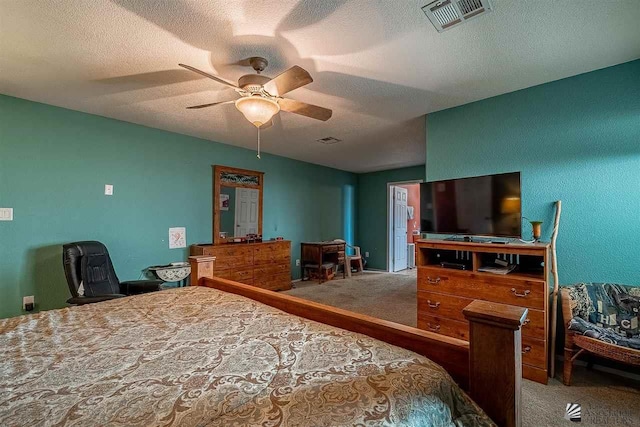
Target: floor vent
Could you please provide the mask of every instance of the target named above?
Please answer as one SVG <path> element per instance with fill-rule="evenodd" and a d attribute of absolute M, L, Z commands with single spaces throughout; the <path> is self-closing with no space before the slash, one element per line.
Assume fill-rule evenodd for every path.
<path fill-rule="evenodd" d="M 438 32 L 442 32 L 473 18 L 489 12 L 493 10 L 491 0 L 437 0 L 423 7 L 422 10 L 435 27 Z"/>
<path fill-rule="evenodd" d="M 316 141 L 327 145 L 335 144 L 342 141 L 342 140 L 332 137 L 327 137 L 319 139 Z"/>

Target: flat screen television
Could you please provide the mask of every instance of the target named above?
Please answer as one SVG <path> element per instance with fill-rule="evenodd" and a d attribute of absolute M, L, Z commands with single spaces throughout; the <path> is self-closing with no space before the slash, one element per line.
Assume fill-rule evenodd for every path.
<path fill-rule="evenodd" d="M 420 191 L 420 214 L 421 232 L 439 234 L 509 237 L 521 237 L 521 197 L 520 172 L 500 174 L 422 183 Z"/>

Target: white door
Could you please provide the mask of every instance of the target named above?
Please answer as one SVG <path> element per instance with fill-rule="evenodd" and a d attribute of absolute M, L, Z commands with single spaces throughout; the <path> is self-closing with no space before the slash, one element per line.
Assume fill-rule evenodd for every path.
<path fill-rule="evenodd" d="M 243 237 L 249 234 L 258 234 L 258 215 L 259 193 L 259 189 L 236 188 L 235 201 L 235 237 Z"/>
<path fill-rule="evenodd" d="M 393 252 L 394 256 L 393 267 L 393 272 L 407 269 L 407 201 L 408 193 L 407 189 L 399 187 L 394 187 L 393 194 L 393 211 L 394 215 L 393 220 Z"/>

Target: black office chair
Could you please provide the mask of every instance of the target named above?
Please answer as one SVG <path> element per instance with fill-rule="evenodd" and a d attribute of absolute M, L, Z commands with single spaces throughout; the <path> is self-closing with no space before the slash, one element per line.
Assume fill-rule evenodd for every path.
<path fill-rule="evenodd" d="M 98 241 L 82 241 L 63 245 L 63 261 L 65 274 L 72 297 L 66 303 L 79 305 L 109 300 L 135 294 L 140 294 L 159 290 L 163 280 L 142 280 L 119 282 L 106 247 Z"/>

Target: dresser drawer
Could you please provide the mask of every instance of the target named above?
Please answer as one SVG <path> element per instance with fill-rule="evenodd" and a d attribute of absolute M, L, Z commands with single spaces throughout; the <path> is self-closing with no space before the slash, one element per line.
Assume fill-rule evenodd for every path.
<path fill-rule="evenodd" d="M 418 274 L 418 290 L 431 291 L 448 294 L 452 294 L 473 299 L 479 299 L 501 303 L 544 310 L 545 305 L 545 282 L 512 277 L 479 275 L 471 272 L 455 272 L 439 268 L 427 267 L 419 267 Z"/>
<path fill-rule="evenodd" d="M 277 244 L 267 244 L 258 246 L 253 249 L 253 258 L 254 264 L 283 263 L 290 263 L 290 249 L 288 244 Z"/>
<path fill-rule="evenodd" d="M 546 319 L 543 311 L 534 309 L 528 309 L 527 317 L 524 322 L 521 329 L 523 337 L 528 337 L 535 338 L 541 340 L 546 340 Z"/>
<path fill-rule="evenodd" d="M 469 341 L 469 327 L 467 322 L 458 321 L 430 315 L 418 314 L 418 318 L 417 325 L 419 329 L 422 329 L 427 331 L 439 333 L 448 336 Z"/>
<path fill-rule="evenodd" d="M 462 311 L 467 305 L 473 301 L 472 299 L 421 290 L 417 292 L 418 306 L 418 314 L 423 314 L 442 317 L 455 320 L 466 321 Z"/>
<path fill-rule="evenodd" d="M 254 277 L 258 278 L 262 277 L 271 276 L 282 274 L 286 274 L 290 275 L 290 264 L 283 262 L 282 263 L 271 265 L 266 265 L 254 268 L 253 273 Z"/>
<path fill-rule="evenodd" d="M 522 337 L 522 363 L 543 369 L 546 369 L 546 348 L 545 341 L 523 336 Z"/>
<path fill-rule="evenodd" d="M 264 289 L 273 290 L 287 290 L 291 289 L 291 277 L 289 273 L 285 273 L 272 276 L 264 276 L 260 277 L 256 276 L 253 281 L 253 285 Z"/>
<path fill-rule="evenodd" d="M 239 269 L 233 268 L 231 269 L 214 269 L 214 276 L 247 284 L 247 283 L 253 279 L 253 268 L 245 268 Z"/>
<path fill-rule="evenodd" d="M 251 266 L 253 262 L 252 257 L 252 252 L 251 248 L 229 244 L 230 245 L 218 246 L 211 248 L 211 255 L 216 257 L 215 266 L 216 270 L 221 269 L 239 268 Z"/>

